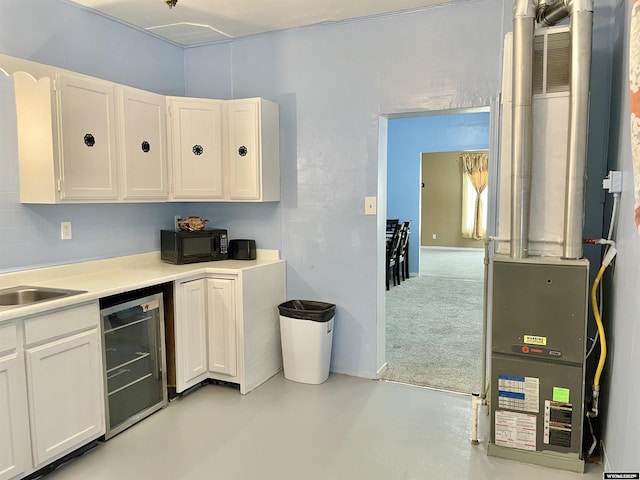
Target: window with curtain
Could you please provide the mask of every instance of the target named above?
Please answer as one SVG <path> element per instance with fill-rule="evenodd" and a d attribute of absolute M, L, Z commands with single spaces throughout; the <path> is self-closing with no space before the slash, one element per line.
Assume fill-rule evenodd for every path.
<path fill-rule="evenodd" d="M 488 164 L 488 153 L 484 152 L 465 152 L 460 157 L 462 165 L 462 235 L 464 238 L 483 239 L 486 235 L 487 204 Z"/>

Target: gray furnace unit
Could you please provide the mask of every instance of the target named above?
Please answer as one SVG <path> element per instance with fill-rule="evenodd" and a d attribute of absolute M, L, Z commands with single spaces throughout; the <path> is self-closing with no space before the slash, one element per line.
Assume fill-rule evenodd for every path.
<path fill-rule="evenodd" d="M 491 455 L 568 470 L 583 472 L 582 445 L 585 345 L 587 311 L 589 264 L 587 260 L 564 260 L 542 257 L 519 259 L 497 256 L 493 259 L 491 381 L 491 435 L 487 453 Z"/>

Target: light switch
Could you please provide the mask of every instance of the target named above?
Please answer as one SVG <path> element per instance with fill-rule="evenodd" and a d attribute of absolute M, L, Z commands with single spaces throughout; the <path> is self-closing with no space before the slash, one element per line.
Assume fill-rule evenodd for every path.
<path fill-rule="evenodd" d="M 373 197 L 365 197 L 365 215 L 376 215 L 377 211 L 377 199 L 374 195 Z"/>

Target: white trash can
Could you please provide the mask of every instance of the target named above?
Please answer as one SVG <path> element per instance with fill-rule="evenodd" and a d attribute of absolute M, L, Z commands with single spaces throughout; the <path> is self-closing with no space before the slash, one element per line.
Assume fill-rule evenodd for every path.
<path fill-rule="evenodd" d="M 329 373 L 331 354 L 335 305 L 323 302 L 304 300 L 291 300 L 279 305 L 281 342 L 282 347 L 284 374 L 286 379 L 307 384 L 320 384 L 327 380 Z"/>

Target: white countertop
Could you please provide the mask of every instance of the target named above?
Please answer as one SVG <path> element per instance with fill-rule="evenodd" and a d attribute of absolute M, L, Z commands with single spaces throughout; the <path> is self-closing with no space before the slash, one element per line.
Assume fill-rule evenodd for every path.
<path fill-rule="evenodd" d="M 219 274 L 238 275 L 244 270 L 284 261 L 279 259 L 278 250 L 258 250 L 256 260 L 229 260 L 181 265 L 173 265 L 160 261 L 160 253 L 156 252 L 50 267 L 0 274 L 0 289 L 24 285 L 80 290 L 87 291 L 80 294 L 23 306 L 0 306 L 0 322 L 95 300 L 99 298 L 158 284 L 209 274 Z"/>

